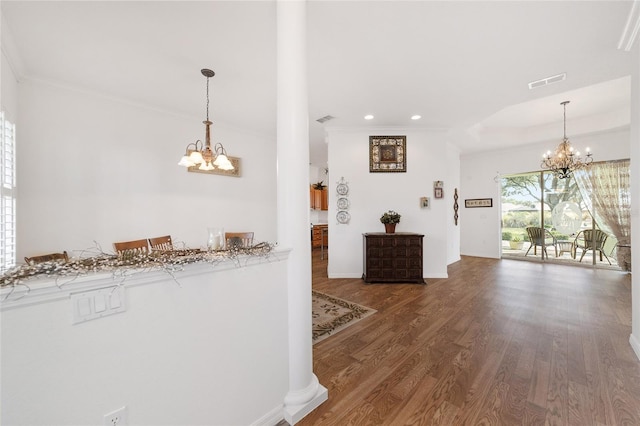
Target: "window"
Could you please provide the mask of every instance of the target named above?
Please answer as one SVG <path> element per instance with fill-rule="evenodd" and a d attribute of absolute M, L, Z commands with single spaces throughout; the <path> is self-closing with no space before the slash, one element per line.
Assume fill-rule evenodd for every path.
<path fill-rule="evenodd" d="M 565 179 L 560 179 L 547 171 L 504 176 L 502 180 L 502 257 L 539 260 L 566 263 L 589 263 L 598 267 L 616 266 L 617 239 L 610 231 L 607 235 L 600 248 L 593 250 L 584 245 L 581 231 L 602 228 L 602 224 L 593 218 L 587 205 L 581 194 L 575 173 Z M 599 166 L 613 162 L 598 162 Z M 583 256 L 588 251 L 591 256 Z"/>
<path fill-rule="evenodd" d="M 16 184 L 15 161 L 15 125 L 5 119 L 5 113 L 0 111 L 0 214 L 0 272 L 3 272 L 16 265 Z"/>

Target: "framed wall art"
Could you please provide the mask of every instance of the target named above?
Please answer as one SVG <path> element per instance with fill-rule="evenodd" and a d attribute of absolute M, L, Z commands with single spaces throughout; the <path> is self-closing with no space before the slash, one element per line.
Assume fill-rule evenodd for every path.
<path fill-rule="evenodd" d="M 420 200 L 420 207 L 423 208 L 428 208 L 430 203 L 430 199 L 427 197 L 421 197 Z"/>
<path fill-rule="evenodd" d="M 438 198 L 443 198 L 443 181 L 434 181 L 434 198 L 440 199 Z"/>
<path fill-rule="evenodd" d="M 369 143 L 370 172 L 406 172 L 406 136 L 369 136 Z"/>
<path fill-rule="evenodd" d="M 492 207 L 492 198 L 483 198 L 481 199 L 465 199 L 465 208 L 471 208 L 488 207 Z"/>

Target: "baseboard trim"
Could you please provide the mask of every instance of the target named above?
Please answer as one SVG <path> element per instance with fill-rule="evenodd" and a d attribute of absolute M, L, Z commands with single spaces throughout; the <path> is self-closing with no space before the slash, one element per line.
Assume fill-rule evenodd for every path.
<path fill-rule="evenodd" d="M 631 346 L 635 353 L 637 358 L 640 360 L 640 341 L 632 334 L 631 333 L 629 340 Z"/>
<path fill-rule="evenodd" d="M 355 279 L 362 278 L 362 273 L 328 273 L 328 278 L 333 279 Z"/>
<path fill-rule="evenodd" d="M 251 424 L 251 426 L 270 426 L 275 425 L 284 419 L 283 414 L 283 409 L 284 405 L 282 404 L 273 409 Z"/>
<path fill-rule="evenodd" d="M 309 401 L 303 404 L 297 405 L 285 405 L 283 410 L 284 414 L 284 418 L 290 425 L 294 425 L 328 399 L 328 391 L 323 385 L 318 385 L 318 387 L 315 396 Z"/>
<path fill-rule="evenodd" d="M 428 279 L 438 279 L 442 278 L 444 279 L 448 278 L 448 273 L 433 273 L 426 276 L 423 278 Z"/>
<path fill-rule="evenodd" d="M 346 273 L 342 274 L 328 274 L 328 279 L 362 279 L 362 273 L 352 274 L 354 273 Z M 448 273 L 430 273 L 426 276 L 424 276 L 425 279 L 432 278 L 448 278 Z"/>

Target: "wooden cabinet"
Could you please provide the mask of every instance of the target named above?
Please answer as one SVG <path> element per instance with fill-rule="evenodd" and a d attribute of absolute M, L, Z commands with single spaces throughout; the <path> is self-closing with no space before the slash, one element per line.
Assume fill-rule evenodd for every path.
<path fill-rule="evenodd" d="M 324 190 L 314 189 L 311 185 L 310 190 L 310 203 L 311 209 L 320 210 L 328 210 L 328 192 L 325 188 Z"/>
<path fill-rule="evenodd" d="M 328 247 L 328 224 L 321 224 L 319 225 L 313 225 L 312 230 L 312 248 L 319 248 L 323 244 L 325 248 Z"/>
<path fill-rule="evenodd" d="M 364 233 L 363 238 L 363 274 L 362 278 L 366 283 L 379 282 L 418 283 L 424 284 L 423 273 L 423 235 L 414 233 Z"/>

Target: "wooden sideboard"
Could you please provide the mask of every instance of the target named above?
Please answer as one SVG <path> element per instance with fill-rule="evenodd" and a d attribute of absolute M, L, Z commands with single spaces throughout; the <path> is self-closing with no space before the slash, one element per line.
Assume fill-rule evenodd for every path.
<path fill-rule="evenodd" d="M 363 238 L 363 274 L 362 279 L 367 283 L 379 282 L 416 283 L 424 284 L 423 273 L 423 239 L 424 235 L 415 233 L 364 233 Z"/>

